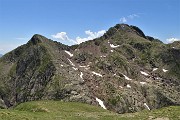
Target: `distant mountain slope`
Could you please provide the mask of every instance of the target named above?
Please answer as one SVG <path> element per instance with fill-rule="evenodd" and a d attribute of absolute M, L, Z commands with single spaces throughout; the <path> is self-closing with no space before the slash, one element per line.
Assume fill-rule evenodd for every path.
<path fill-rule="evenodd" d="M 173 44 L 164 44 L 161 41 L 145 35 L 138 27 L 132 26 L 125 24 L 117 24 L 117 25 L 109 29 L 102 37 L 89 41 L 83 43 L 79 45 L 69 46 L 64 45 L 46 38 L 40 35 L 35 34 L 27 44 L 23 45 L 3 56 L 0 60 L 0 107 L 9 107 L 23 102 L 37 100 L 44 100 L 48 99 L 53 100 L 74 101 L 97 105 L 109 110 L 115 111 L 119 113 L 132 112 L 139 111 L 145 109 L 153 109 L 171 105 L 180 105 L 180 43 Z"/>
<path fill-rule="evenodd" d="M 1 57 L 4 55 L 0 54 L 0 58 Z"/>

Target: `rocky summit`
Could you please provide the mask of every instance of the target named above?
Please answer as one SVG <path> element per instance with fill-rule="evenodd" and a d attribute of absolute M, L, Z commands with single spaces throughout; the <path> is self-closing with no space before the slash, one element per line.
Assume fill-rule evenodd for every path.
<path fill-rule="evenodd" d="M 100 106 L 106 109 L 114 111 L 118 113 L 135 112 L 145 109 L 149 110 L 172 105 L 180 105 L 180 42 L 177 41 L 170 44 L 165 44 L 159 40 L 149 36 L 146 36 L 138 27 L 125 24 L 118 24 L 109 29 L 102 37 L 82 43 L 78 45 L 68 46 L 55 41 L 53 41 L 43 36 L 36 34 L 25 44 L 6 54 L 0 58 L 0 108 L 7 108 L 27 101 L 42 100 L 55 100 L 79 102 Z"/>

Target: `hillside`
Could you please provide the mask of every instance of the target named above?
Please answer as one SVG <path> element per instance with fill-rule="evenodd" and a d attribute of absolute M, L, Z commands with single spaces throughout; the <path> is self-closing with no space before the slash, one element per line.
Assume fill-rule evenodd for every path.
<path fill-rule="evenodd" d="M 7 120 L 58 120 L 107 120 L 127 120 L 131 119 L 136 120 L 178 120 L 180 116 L 180 107 L 171 106 L 157 110 L 148 111 L 146 110 L 139 112 L 136 113 L 118 114 L 108 111 L 98 107 L 80 103 L 70 102 L 50 101 L 34 101 L 36 102 L 31 102 L 23 103 L 19 105 L 12 109 L 4 110 L 4 109 L 0 111 L 0 119 Z"/>
<path fill-rule="evenodd" d="M 57 100 L 86 103 L 88 104 L 100 106 L 106 109 L 119 113 L 123 113 L 140 111 L 145 109 L 149 110 L 172 105 L 180 105 L 180 42 L 169 44 L 165 44 L 158 40 L 146 35 L 137 27 L 124 24 L 117 24 L 117 25 L 109 29 L 102 37 L 89 41 L 83 43 L 79 45 L 69 46 L 51 40 L 43 36 L 36 34 L 29 40 L 27 44 L 23 45 L 12 51 L 4 55 L 0 60 L 0 108 L 7 108 L 24 102 L 38 100 Z"/>

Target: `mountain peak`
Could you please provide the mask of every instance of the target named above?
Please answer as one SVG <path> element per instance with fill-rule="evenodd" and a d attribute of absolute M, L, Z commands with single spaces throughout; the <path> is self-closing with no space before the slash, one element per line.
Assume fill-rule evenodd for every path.
<path fill-rule="evenodd" d="M 113 27 L 112 27 L 106 32 L 105 37 L 106 38 L 110 37 L 116 33 L 118 32 L 127 33 L 131 33 L 137 35 L 146 39 L 147 39 L 145 35 L 141 29 L 135 26 L 126 24 L 117 24 Z"/>
<path fill-rule="evenodd" d="M 39 34 L 34 34 L 32 38 L 30 39 L 29 43 L 33 43 L 31 44 L 35 45 L 39 43 L 46 42 L 44 41 L 49 40 L 47 38 Z"/>

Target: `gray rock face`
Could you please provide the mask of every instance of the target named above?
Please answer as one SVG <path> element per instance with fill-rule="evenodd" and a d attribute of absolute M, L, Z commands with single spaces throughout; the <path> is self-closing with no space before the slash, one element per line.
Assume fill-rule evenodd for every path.
<path fill-rule="evenodd" d="M 145 109 L 154 109 L 172 105 L 179 105 L 180 103 L 180 53 L 180 43 L 164 44 L 150 37 L 145 36 L 143 32 L 139 28 L 123 24 L 119 24 L 111 28 L 102 37 L 89 41 L 83 43 L 79 45 L 69 46 L 64 45 L 46 38 L 40 35 L 34 35 L 28 43 L 19 47 L 11 52 L 3 56 L 0 60 L 0 108 L 6 108 L 23 102 L 35 100 L 44 100 L 48 99 L 52 100 L 75 101 L 96 105 L 99 105 L 97 99 L 102 100 L 107 109 L 121 113 L 139 111 Z"/>

